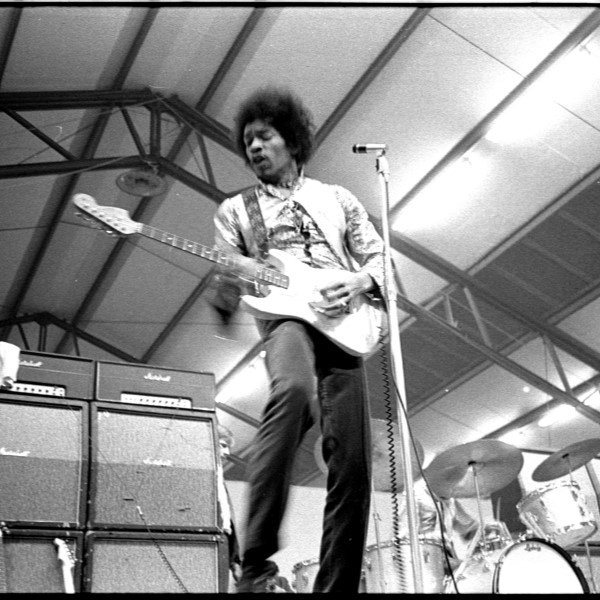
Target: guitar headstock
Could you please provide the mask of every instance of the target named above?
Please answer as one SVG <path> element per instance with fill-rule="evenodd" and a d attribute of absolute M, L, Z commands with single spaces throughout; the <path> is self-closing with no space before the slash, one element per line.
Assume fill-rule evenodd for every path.
<path fill-rule="evenodd" d="M 136 233 L 140 230 L 141 224 L 131 220 L 127 211 L 123 209 L 98 205 L 93 197 L 87 194 L 79 193 L 72 197 L 73 202 L 81 212 L 81 216 L 86 219 L 96 223 L 97 227 L 112 235 L 127 235 Z"/>
<path fill-rule="evenodd" d="M 55 538 L 53 541 L 57 549 L 58 558 L 62 563 L 64 565 L 68 567 L 73 567 L 75 563 L 75 560 L 72 554 L 71 550 L 68 545 L 65 541 L 59 538 Z"/>

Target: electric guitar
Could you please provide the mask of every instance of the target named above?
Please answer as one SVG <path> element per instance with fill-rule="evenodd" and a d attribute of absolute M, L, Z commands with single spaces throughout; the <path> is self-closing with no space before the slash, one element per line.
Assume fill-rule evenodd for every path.
<path fill-rule="evenodd" d="M 335 273 L 336 269 L 316 269 L 308 266 L 283 251 L 273 249 L 269 251 L 269 264 L 223 252 L 216 248 L 206 246 L 144 224 L 133 221 L 126 210 L 114 207 L 100 206 L 89 194 L 77 193 L 71 199 L 85 218 L 89 218 L 109 234 L 124 236 L 136 233 L 174 247 L 231 269 L 243 263 L 247 272 L 249 264 L 253 272 L 248 276 L 255 285 L 255 293 L 242 294 L 241 298 L 244 308 L 256 317 L 267 320 L 289 317 L 301 320 L 313 326 L 349 354 L 367 357 L 377 350 L 378 342 L 386 332 L 386 322 L 383 306 L 363 293 L 352 299 L 346 312 L 340 316 L 330 317 L 317 310 L 325 301 L 319 290 L 325 286 Z"/>
<path fill-rule="evenodd" d="M 53 541 L 57 548 L 58 559 L 61 563 L 64 588 L 64 593 L 68 593 L 75 594 L 74 577 L 74 572 L 75 560 L 73 557 L 70 549 L 65 541 L 59 538 L 55 538 Z"/>

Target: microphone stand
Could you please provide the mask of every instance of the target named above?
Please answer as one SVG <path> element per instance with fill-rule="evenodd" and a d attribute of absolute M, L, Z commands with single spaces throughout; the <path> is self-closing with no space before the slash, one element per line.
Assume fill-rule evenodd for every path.
<path fill-rule="evenodd" d="M 414 486 L 412 470 L 410 435 L 407 419 L 407 412 L 404 374 L 398 321 L 396 296 L 394 292 L 388 213 L 389 215 L 389 166 L 385 153 L 385 145 L 372 145 L 377 151 L 376 170 L 380 180 L 382 195 L 382 226 L 384 246 L 384 294 L 387 306 L 388 326 L 391 356 L 392 380 L 396 383 L 395 392 L 397 397 L 400 438 L 403 452 L 404 486 L 406 497 L 406 510 L 414 580 L 415 586 L 414 593 L 423 593 L 423 579 L 422 566 L 417 524 L 417 511 L 414 493 Z"/>

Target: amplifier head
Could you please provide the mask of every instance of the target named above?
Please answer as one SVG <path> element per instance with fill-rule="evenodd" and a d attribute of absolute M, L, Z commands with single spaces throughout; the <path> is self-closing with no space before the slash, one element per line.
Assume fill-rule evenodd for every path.
<path fill-rule="evenodd" d="M 213 373 L 198 372 L 155 366 L 127 363 L 118 363 L 98 361 L 96 367 L 97 371 L 95 396 L 97 400 L 123 402 L 175 408 L 196 408 L 204 410 L 215 410 L 215 377 Z"/>
<path fill-rule="evenodd" d="M 19 367 L 16 381 L 10 391 L 18 393 L 46 396 L 55 396 L 88 400 L 93 398 L 95 371 L 93 360 L 70 356 L 21 350 L 20 354 Z"/>

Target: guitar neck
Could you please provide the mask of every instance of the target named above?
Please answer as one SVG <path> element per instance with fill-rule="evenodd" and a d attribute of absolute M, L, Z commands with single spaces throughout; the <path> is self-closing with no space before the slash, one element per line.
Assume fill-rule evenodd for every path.
<path fill-rule="evenodd" d="M 236 266 L 236 257 L 221 251 L 216 248 L 207 246 L 181 237 L 148 225 L 142 224 L 138 232 L 143 236 L 153 239 L 212 262 L 230 268 Z M 284 288 L 287 288 L 289 284 L 289 278 L 284 274 L 274 269 L 268 267 L 254 260 L 255 267 L 255 271 L 252 276 L 257 282 Z"/>

